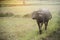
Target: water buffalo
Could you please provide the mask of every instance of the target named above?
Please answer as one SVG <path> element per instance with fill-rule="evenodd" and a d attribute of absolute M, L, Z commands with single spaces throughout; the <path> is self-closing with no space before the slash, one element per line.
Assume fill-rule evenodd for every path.
<path fill-rule="evenodd" d="M 47 30 L 48 23 L 49 21 L 52 17 L 52 16 L 49 10 L 47 9 L 39 9 L 41 10 L 34 11 L 32 14 L 32 19 L 35 19 L 37 22 L 39 28 L 39 32 L 41 35 L 42 31 L 41 28 L 44 22 L 45 26 L 45 30 Z"/>

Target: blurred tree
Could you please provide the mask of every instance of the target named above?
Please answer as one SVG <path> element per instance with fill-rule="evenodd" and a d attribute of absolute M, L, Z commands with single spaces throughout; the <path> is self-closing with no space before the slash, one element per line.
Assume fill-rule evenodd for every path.
<path fill-rule="evenodd" d="M 0 0 L 1 1 L 11 1 L 9 0 Z"/>
<path fill-rule="evenodd" d="M 4 1 L 5 0 L 0 0 L 0 1 Z"/>

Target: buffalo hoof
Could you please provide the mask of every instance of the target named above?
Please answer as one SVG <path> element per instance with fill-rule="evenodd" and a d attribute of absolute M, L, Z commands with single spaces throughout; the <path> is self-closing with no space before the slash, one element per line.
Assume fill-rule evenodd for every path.
<path fill-rule="evenodd" d="M 42 34 L 42 31 L 39 31 L 39 34 Z"/>

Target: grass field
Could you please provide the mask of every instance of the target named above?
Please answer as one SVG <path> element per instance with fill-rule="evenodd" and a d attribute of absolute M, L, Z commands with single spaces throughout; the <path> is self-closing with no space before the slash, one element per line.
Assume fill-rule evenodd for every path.
<path fill-rule="evenodd" d="M 57 12 L 60 10 L 59 7 L 60 9 L 60 5 L 31 5 L 29 6 L 21 6 L 7 7 L 0 7 L 0 12 L 6 13 L 7 12 L 11 12 L 18 16 L 18 17 L 14 16 L 16 17 L 0 17 L 0 40 L 43 40 L 54 32 L 59 28 L 60 28 L 59 26 L 60 24 L 60 18 L 59 20 L 60 16 L 60 13 Z M 22 17 L 24 15 L 32 12 L 36 10 L 39 10 L 41 8 L 47 8 L 51 11 L 52 17 L 52 18 L 49 22 L 48 26 L 48 30 L 46 32 L 44 29 L 44 24 L 42 28 L 43 32 L 40 36 L 39 31 L 39 30 L 38 26 L 36 22 L 37 21 L 30 18 L 26 17 L 28 18 L 19 17 L 20 14 Z"/>
<path fill-rule="evenodd" d="M 0 18 L 0 40 L 42 40 L 48 36 L 53 32 L 57 30 L 59 28 L 58 23 L 58 19 L 59 21 L 58 17 L 59 17 L 57 12 L 53 12 L 52 14 L 53 18 L 49 21 L 48 30 L 46 31 L 44 30 L 44 26 L 43 24 L 42 31 L 43 29 L 43 34 L 40 35 L 38 32 L 39 32 L 37 23 L 35 22 L 37 21 L 30 19 L 32 18 L 28 18 L 14 17 L 6 17 Z"/>

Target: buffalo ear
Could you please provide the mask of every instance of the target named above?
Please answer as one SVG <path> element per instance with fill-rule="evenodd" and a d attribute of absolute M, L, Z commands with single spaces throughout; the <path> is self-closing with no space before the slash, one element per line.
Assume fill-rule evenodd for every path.
<path fill-rule="evenodd" d="M 31 19 L 35 19 L 37 18 L 33 18 Z"/>

